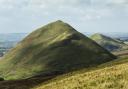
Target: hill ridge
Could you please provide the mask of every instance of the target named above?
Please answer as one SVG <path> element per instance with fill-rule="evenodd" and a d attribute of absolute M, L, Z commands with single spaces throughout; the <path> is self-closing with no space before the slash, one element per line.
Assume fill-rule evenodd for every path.
<path fill-rule="evenodd" d="M 100 45 L 110 51 L 115 51 L 125 49 L 127 48 L 127 45 L 121 41 L 117 39 L 112 38 L 102 34 L 98 33 L 94 34 L 90 37 L 90 38 L 95 41 Z"/>
<path fill-rule="evenodd" d="M 72 71 L 77 70 L 83 68 L 85 68 L 96 65 L 113 60 L 116 58 L 115 56 L 90 39 L 74 29 L 73 27 L 68 24 L 61 21 L 55 21 L 36 30 L 29 35 L 14 48 L 6 55 L 4 57 L 0 62 L 0 72 L 5 79 L 19 79 L 26 78 L 38 75 L 39 74 L 47 73 L 55 71 L 59 71 L 63 73 Z"/>

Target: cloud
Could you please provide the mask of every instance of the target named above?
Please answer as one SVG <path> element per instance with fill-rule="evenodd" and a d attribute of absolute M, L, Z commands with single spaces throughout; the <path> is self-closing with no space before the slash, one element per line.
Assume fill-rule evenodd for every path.
<path fill-rule="evenodd" d="M 122 5 L 126 4 L 124 5 L 128 4 L 128 0 L 108 0 L 109 3 L 120 5 L 118 4 Z"/>
<path fill-rule="evenodd" d="M 86 23 L 86 21 L 92 21 L 96 20 L 120 17 L 126 15 L 124 16 L 128 16 L 128 0 L 0 0 L 0 17 L 1 21 L 0 24 L 5 24 L 5 26 L 8 22 L 8 24 L 13 23 L 18 24 L 16 23 L 17 21 L 22 25 L 31 26 L 31 28 L 29 27 L 27 28 L 31 29 L 37 26 L 38 25 L 41 25 L 42 23 L 57 19 L 62 19 L 70 22 L 71 21 L 75 23 L 76 24 L 82 21 L 84 23 Z M 33 23 L 33 24 L 31 23 L 32 21 Z M 35 24 L 37 25 L 33 25 L 34 24 Z"/>
<path fill-rule="evenodd" d="M 94 13 L 94 17 L 98 17 L 96 16 L 95 15 L 101 15 L 101 17 L 104 16 L 108 16 L 106 12 L 107 11 L 108 12 L 112 12 L 112 9 L 115 8 L 122 6 L 125 6 L 125 7 L 122 8 L 125 9 L 126 9 L 126 5 L 128 4 L 128 1 L 126 0 L 105 0 L 107 1 L 99 0 L 51 0 L 53 1 L 49 0 L 0 0 L 0 5 L 1 9 L 0 10 L 6 13 L 6 11 L 9 12 L 9 10 L 15 13 L 17 12 L 21 12 L 37 14 L 38 13 L 46 15 L 51 14 L 55 15 L 58 14 L 81 14 L 83 13 L 89 15 L 90 13 L 93 17 L 92 13 L 93 15 Z M 105 12 L 105 14 L 102 13 Z M 103 11 L 104 9 L 105 11 Z M 69 13 L 66 13 L 67 12 Z"/>

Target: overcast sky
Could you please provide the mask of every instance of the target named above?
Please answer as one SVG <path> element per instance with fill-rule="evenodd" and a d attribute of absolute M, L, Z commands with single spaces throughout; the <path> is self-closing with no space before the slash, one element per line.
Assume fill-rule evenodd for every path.
<path fill-rule="evenodd" d="M 82 32 L 128 32 L 128 0 L 0 0 L 0 33 L 12 33 L 27 32 L 31 32 L 37 28 L 46 24 L 50 22 L 52 22 L 59 19 L 64 21 L 70 24 L 79 31 Z"/>

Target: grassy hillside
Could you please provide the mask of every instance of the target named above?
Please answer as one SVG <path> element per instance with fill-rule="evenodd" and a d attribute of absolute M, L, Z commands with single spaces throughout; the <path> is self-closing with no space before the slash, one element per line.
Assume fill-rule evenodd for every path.
<path fill-rule="evenodd" d="M 43 83 L 33 88 L 34 89 L 127 89 L 128 87 L 128 58 L 123 58 L 125 59 L 120 59 L 112 62 L 101 65 L 96 68 L 93 69 L 88 72 L 86 72 L 86 70 L 76 72 L 73 74 L 68 74 L 64 76 L 57 77 L 57 78 L 52 80 L 45 83 Z"/>
<path fill-rule="evenodd" d="M 119 50 L 128 49 L 128 45 L 127 45 L 121 41 L 116 39 L 111 38 L 101 34 L 97 33 L 93 35 L 90 37 L 90 38 L 95 41 L 100 45 L 110 51 L 115 51 Z"/>
<path fill-rule="evenodd" d="M 110 53 L 109 52 L 87 37 L 78 32 L 72 27 L 68 24 L 61 21 L 56 21 L 38 29 L 30 34 L 6 55 L 4 57 L 0 62 L 0 76 L 4 77 L 6 79 L 19 79 L 28 78 L 33 76 L 46 75 L 50 76 L 50 74 L 56 74 L 54 75 L 60 74 L 71 71 L 96 65 L 113 60 L 114 58 L 115 60 L 115 56 Z"/>
<path fill-rule="evenodd" d="M 87 68 L 65 74 L 57 77 L 53 79 L 50 79 L 50 76 L 48 82 L 47 80 L 48 78 L 45 77 L 45 78 L 41 76 L 39 77 L 32 78 L 20 80 L 2 81 L 0 83 L 0 89 L 127 89 L 128 81 L 127 71 L 128 71 L 128 57 L 119 59 L 109 62 L 102 64 L 96 67 L 92 67 L 87 69 Z"/>

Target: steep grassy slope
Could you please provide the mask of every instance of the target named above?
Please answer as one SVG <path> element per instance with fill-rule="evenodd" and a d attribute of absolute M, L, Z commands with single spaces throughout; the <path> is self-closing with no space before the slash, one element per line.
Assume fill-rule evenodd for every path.
<path fill-rule="evenodd" d="M 56 21 L 38 29 L 32 33 L 28 36 L 22 41 L 6 55 L 5 56 L 0 62 L 0 75 L 7 79 L 13 79 L 26 78 L 37 75 L 48 75 L 53 73 L 55 75 L 59 73 L 59 74 L 67 72 L 78 69 L 100 64 L 114 59 L 116 57 L 109 53 L 109 52 L 87 37 L 78 32 L 72 27 L 66 23 L 65 23 L 61 21 Z"/>
<path fill-rule="evenodd" d="M 98 33 L 95 34 L 90 37 L 90 38 L 95 41 L 100 45 L 110 51 L 115 51 L 119 50 L 126 49 L 128 48 L 128 45 L 127 45 L 121 41 L 119 40 L 114 39 Z"/>
<path fill-rule="evenodd" d="M 28 79 L 8 81 L 1 81 L 0 84 L 0 89 L 127 89 L 128 82 L 127 78 L 128 80 L 127 70 L 128 72 L 128 57 L 119 59 L 109 62 L 102 64 L 96 67 L 81 69 L 83 70 L 76 71 L 66 74 L 59 76 L 53 79 L 50 79 L 47 81 L 44 80 L 48 78 L 40 77 L 37 77 Z"/>
<path fill-rule="evenodd" d="M 44 83 L 41 84 L 33 88 L 34 89 L 127 89 L 128 87 L 128 58 L 124 58 L 124 59 L 117 60 L 110 63 L 107 63 L 98 67 L 94 70 L 92 70 L 89 72 L 83 71 L 79 71 L 73 74 L 70 74 L 65 76 L 61 76 L 48 82 Z"/>

